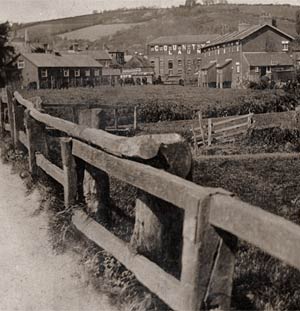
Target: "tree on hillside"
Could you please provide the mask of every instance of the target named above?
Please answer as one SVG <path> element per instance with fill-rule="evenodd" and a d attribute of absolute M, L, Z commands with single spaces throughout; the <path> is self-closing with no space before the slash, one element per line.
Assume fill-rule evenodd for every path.
<path fill-rule="evenodd" d="M 296 13 L 296 31 L 299 37 L 300 35 L 300 11 L 299 9 Z"/>
<path fill-rule="evenodd" d="M 14 58 L 14 48 L 8 44 L 8 36 L 10 28 L 10 26 L 8 22 L 7 22 L 0 24 L 0 87 L 3 87 L 7 80 L 11 77 L 11 73 L 13 69 L 12 62 L 13 64 Z"/>
<path fill-rule="evenodd" d="M 185 5 L 187 7 L 194 7 L 196 4 L 196 0 L 186 0 Z"/>

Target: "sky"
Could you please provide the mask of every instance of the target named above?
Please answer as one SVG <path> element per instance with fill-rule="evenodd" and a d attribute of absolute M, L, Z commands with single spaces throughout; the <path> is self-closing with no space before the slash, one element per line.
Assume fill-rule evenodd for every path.
<path fill-rule="evenodd" d="M 0 0 L 0 21 L 4 21 L 8 20 L 14 22 L 27 22 L 65 17 L 88 14 L 95 10 L 106 10 L 124 7 L 153 6 L 162 7 L 177 6 L 185 3 L 185 0 L 105 0 Z M 300 5 L 300 0 L 228 0 L 232 3 L 244 3 L 246 2 L 251 4 L 258 3 L 269 4 L 276 3 L 280 4 L 287 3 L 296 5 Z"/>

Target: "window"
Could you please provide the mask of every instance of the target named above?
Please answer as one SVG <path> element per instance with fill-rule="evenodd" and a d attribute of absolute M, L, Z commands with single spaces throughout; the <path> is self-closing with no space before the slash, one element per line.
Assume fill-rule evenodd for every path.
<path fill-rule="evenodd" d="M 289 49 L 289 41 L 282 41 L 282 50 L 284 51 L 288 51 Z"/>
<path fill-rule="evenodd" d="M 48 75 L 47 69 L 41 69 L 41 76 L 42 78 L 46 78 Z"/>
<path fill-rule="evenodd" d="M 89 77 L 90 75 L 90 70 L 88 69 L 89 70 L 85 70 L 85 76 Z"/>
<path fill-rule="evenodd" d="M 178 66 L 181 67 L 182 65 L 182 60 L 180 59 L 178 59 Z"/>
<path fill-rule="evenodd" d="M 270 74 L 272 71 L 271 72 L 271 67 L 266 67 L 266 73 Z"/>
<path fill-rule="evenodd" d="M 69 70 L 68 69 L 64 69 L 63 72 L 64 77 L 69 77 Z"/>
<path fill-rule="evenodd" d="M 99 69 L 95 69 L 94 72 L 94 76 L 100 76 L 100 72 Z"/>
<path fill-rule="evenodd" d="M 237 52 L 239 52 L 240 48 L 238 44 L 237 47 Z"/>
<path fill-rule="evenodd" d="M 75 73 L 75 77 L 79 77 L 80 75 L 80 70 L 78 69 L 76 69 L 74 73 Z"/>
<path fill-rule="evenodd" d="M 18 60 L 17 67 L 18 69 L 22 69 L 25 68 L 25 61 L 23 60 Z"/>
<path fill-rule="evenodd" d="M 226 53 L 226 47 L 224 47 L 223 52 L 225 55 Z"/>
<path fill-rule="evenodd" d="M 168 62 L 168 69 L 173 69 L 173 62 L 174 61 L 170 60 Z"/>
<path fill-rule="evenodd" d="M 178 74 L 182 74 L 183 73 L 182 69 L 178 69 Z"/>
<path fill-rule="evenodd" d="M 236 72 L 239 73 L 240 73 L 240 64 L 238 61 L 236 64 Z"/>
<path fill-rule="evenodd" d="M 260 72 L 260 68 L 259 67 L 255 67 L 255 72 L 258 73 Z"/>
<path fill-rule="evenodd" d="M 197 65 L 200 66 L 201 64 L 201 58 L 198 58 L 197 61 Z"/>

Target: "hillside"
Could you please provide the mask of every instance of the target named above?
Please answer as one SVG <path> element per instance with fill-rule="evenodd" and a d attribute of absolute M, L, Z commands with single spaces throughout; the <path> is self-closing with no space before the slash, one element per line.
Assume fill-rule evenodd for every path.
<path fill-rule="evenodd" d="M 94 14 L 48 21 L 31 24 L 16 31 L 17 36 L 23 36 L 26 27 L 31 41 L 37 41 L 41 42 L 49 40 L 54 40 L 58 48 L 68 47 L 72 40 L 82 41 L 89 44 L 92 47 L 102 48 L 105 44 L 112 48 L 119 48 L 132 51 L 143 51 L 145 46 L 146 42 L 163 35 L 191 34 L 208 33 L 216 33 L 220 34 L 232 31 L 236 29 L 239 22 L 243 22 L 255 24 L 259 22 L 259 16 L 264 13 L 269 14 L 276 18 L 278 27 L 290 34 L 295 35 L 295 12 L 299 7 L 287 5 L 225 5 L 203 6 L 199 5 L 193 8 L 180 7 L 176 7 L 165 9 L 149 8 L 129 9 L 123 9 Z"/>

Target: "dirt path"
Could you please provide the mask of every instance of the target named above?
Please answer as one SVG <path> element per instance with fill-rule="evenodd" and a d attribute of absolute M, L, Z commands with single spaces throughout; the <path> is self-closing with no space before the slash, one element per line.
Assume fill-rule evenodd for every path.
<path fill-rule="evenodd" d="M 43 212 L 38 216 L 33 216 L 34 211 L 39 208 L 39 193 L 36 191 L 26 197 L 25 189 L 19 176 L 10 174 L 10 167 L 1 163 L 0 168 L 0 311 L 20 310 L 57 311 L 81 310 L 88 311 L 113 311 L 118 310 L 109 305 L 107 296 L 97 293 L 88 281 L 87 274 L 78 263 L 78 259 L 74 253 L 68 252 L 62 255 L 55 255 L 48 240 L 47 231 L 47 216 Z"/>

